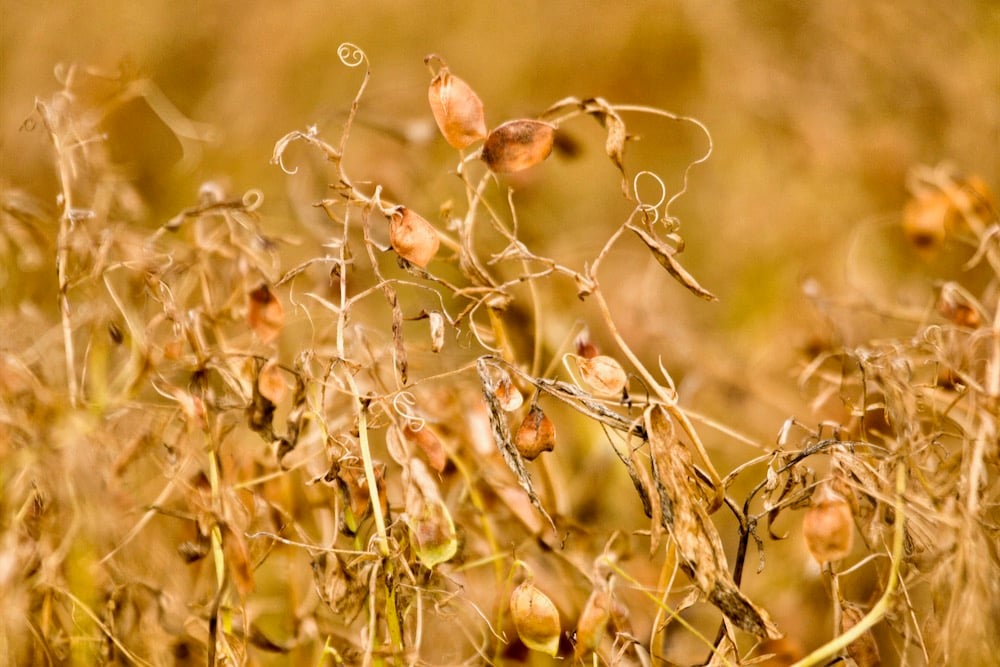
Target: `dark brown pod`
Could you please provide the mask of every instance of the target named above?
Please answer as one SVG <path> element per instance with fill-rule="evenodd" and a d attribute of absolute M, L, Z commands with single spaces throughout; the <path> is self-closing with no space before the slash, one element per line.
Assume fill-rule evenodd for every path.
<path fill-rule="evenodd" d="M 555 137 L 555 127 L 547 122 L 529 119 L 522 119 L 505 122 L 490 132 L 484 143 L 481 157 L 492 171 L 498 173 L 511 173 L 521 171 L 544 161 L 552 151 Z"/>
<path fill-rule="evenodd" d="M 553 450 L 556 436 L 554 424 L 536 404 L 531 409 L 517 430 L 514 439 L 514 443 L 521 456 L 528 460 L 533 460 L 543 452 Z"/>

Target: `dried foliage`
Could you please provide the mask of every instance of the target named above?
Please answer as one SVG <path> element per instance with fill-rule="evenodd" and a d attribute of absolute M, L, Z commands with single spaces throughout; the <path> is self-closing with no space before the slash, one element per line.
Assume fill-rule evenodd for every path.
<path fill-rule="evenodd" d="M 1000 394 L 1000 254 L 996 208 L 984 183 L 943 169 L 914 171 L 913 202 L 903 217 L 905 237 L 926 254 L 951 241 L 968 244 L 970 265 L 983 264 L 992 277 L 979 292 L 953 281 L 940 285 L 937 310 L 915 321 L 912 337 L 822 348 L 801 372 L 801 383 L 835 418 L 813 427 L 791 418 L 764 453 L 721 475 L 702 435 L 747 443 L 753 440 L 685 408 L 668 370 L 644 366 L 613 317 L 599 267 L 623 243 L 648 251 L 680 287 L 710 302 L 716 298 L 678 262 L 685 243 L 669 207 L 686 191 L 689 172 L 712 154 L 711 136 L 699 121 L 643 106 L 567 97 L 534 118 L 506 120 L 487 133 L 486 104 L 441 62 L 429 85 L 430 113 L 448 144 L 461 151 L 453 174 L 465 200 L 426 217 L 389 197 L 378 183 L 353 182 L 343 161 L 371 72 L 365 52 L 343 43 L 340 62 L 361 82 L 340 136 L 331 140 L 312 127 L 277 139 L 272 160 L 294 179 L 293 143 L 325 161 L 332 190 L 315 196 L 330 225 L 306 262 L 286 266 L 280 240 L 267 234 L 261 192 L 232 197 L 208 185 L 193 205 L 147 231 L 100 138 L 100 116 L 136 89 L 127 87 L 100 104 L 81 94 L 88 72 L 73 70 L 61 92 L 37 106 L 35 121 L 51 141 L 63 192 L 51 218 L 4 202 L 4 251 L 50 257 L 58 307 L 30 322 L 31 304 L 4 304 L 3 318 L 34 330 L 31 341 L 0 356 L 2 498 L 0 593 L 6 604 L 4 656 L 13 664 L 269 664 L 540 664 L 537 653 L 585 664 L 671 665 L 675 641 L 691 641 L 704 664 L 763 664 L 782 646 L 802 664 L 821 665 L 847 655 L 859 665 L 878 664 L 888 653 L 910 664 L 986 664 L 1000 637 L 998 398 Z M 631 211 L 580 266 L 535 252 L 519 231 L 515 193 L 503 174 L 559 166 L 548 158 L 563 126 L 588 116 L 604 128 L 604 148 Z M 765 559 L 782 515 L 794 511 L 821 572 L 834 622 L 829 642 L 805 656 L 771 616 L 778 591 L 741 589 L 751 541 L 764 568 L 783 567 Z M 612 501 L 645 513 L 644 527 L 580 525 L 567 507 L 565 441 L 588 429 L 604 435 L 636 492 Z M 672 194 L 657 175 L 627 168 L 628 120 L 638 114 L 684 123 L 705 136 L 706 149 L 683 173 L 683 188 Z M 555 349 L 539 333 L 548 323 L 540 293 L 558 279 L 576 287 L 580 319 L 600 323 L 607 350 L 579 326 Z M 641 179 L 657 183 L 660 199 L 649 202 L 638 195 Z M 832 302 L 813 290 L 818 310 L 829 312 Z M 172 130 L 186 138 L 193 126 L 181 123 Z"/>

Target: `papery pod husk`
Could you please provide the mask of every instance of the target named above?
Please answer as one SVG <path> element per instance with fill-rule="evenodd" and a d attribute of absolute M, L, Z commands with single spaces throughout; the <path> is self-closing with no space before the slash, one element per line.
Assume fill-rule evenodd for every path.
<path fill-rule="evenodd" d="M 271 291 L 266 284 L 262 284 L 248 294 L 249 298 L 247 317 L 247 323 L 263 343 L 270 343 L 278 337 L 283 327 L 284 317 L 283 305 Z"/>
<path fill-rule="evenodd" d="M 429 569 L 433 569 L 436 565 L 446 562 L 454 557 L 458 549 L 458 539 L 453 520 L 448 509 L 441 500 L 425 498 L 418 502 L 419 509 L 416 514 L 407 518 L 411 545 L 420 562 Z"/>
<path fill-rule="evenodd" d="M 575 636 L 576 644 L 574 655 L 578 659 L 599 647 L 606 633 L 611 616 L 613 600 L 610 591 L 599 587 L 593 591 L 588 599 L 578 620 Z"/>
<path fill-rule="evenodd" d="M 545 413 L 537 405 L 533 405 L 515 433 L 514 444 L 521 456 L 530 461 L 535 459 L 543 452 L 554 450 L 556 434 L 554 425 Z"/>
<path fill-rule="evenodd" d="M 498 173 L 511 173 L 520 171 L 538 164 L 545 160 L 552 151 L 555 137 L 555 127 L 543 121 L 528 119 L 519 119 L 505 122 L 490 132 L 484 143 L 481 156 L 491 171 Z"/>
<path fill-rule="evenodd" d="M 447 454 L 439 437 L 425 424 L 419 429 L 408 423 L 404 428 L 403 432 L 407 439 L 418 446 L 425 455 L 430 466 L 437 472 L 442 472 L 447 464 Z"/>
<path fill-rule="evenodd" d="M 561 629 L 558 611 L 551 599 L 529 581 L 524 581 L 511 592 L 510 605 L 511 616 L 520 639 L 530 649 L 542 652 L 554 657 L 558 651 Z"/>
<path fill-rule="evenodd" d="M 487 132 L 482 101 L 467 83 L 459 77 L 452 75 L 447 67 L 443 66 L 432 79 L 428 92 L 429 103 L 436 122 L 443 136 L 450 145 L 457 149 L 463 149 L 486 136 Z"/>
<path fill-rule="evenodd" d="M 390 216 L 389 235 L 391 246 L 399 256 L 424 269 L 437 253 L 440 247 L 440 240 L 434 227 L 425 219 L 408 208 L 400 206 L 395 209 Z"/>
<path fill-rule="evenodd" d="M 501 408 L 509 413 L 518 410 L 523 404 L 524 399 L 522 394 L 514 385 L 510 377 L 506 372 L 501 370 L 498 378 L 495 384 L 494 392 Z"/>
<path fill-rule="evenodd" d="M 289 387 L 280 367 L 274 359 L 267 361 L 259 371 L 257 379 L 258 390 L 262 396 L 275 404 L 280 403 L 287 396 Z"/>
<path fill-rule="evenodd" d="M 809 552 L 817 562 L 822 563 L 840 560 L 848 556 L 852 550 L 854 527 L 853 514 L 847 500 L 824 484 L 814 495 L 812 503 L 803 518 L 802 531 Z"/>
<path fill-rule="evenodd" d="M 595 394 L 603 396 L 612 396 L 621 395 L 627 384 L 628 378 L 626 373 L 618 361 L 611 357 L 604 355 L 598 355 L 590 358 L 578 357 L 577 364 L 583 380 Z"/>

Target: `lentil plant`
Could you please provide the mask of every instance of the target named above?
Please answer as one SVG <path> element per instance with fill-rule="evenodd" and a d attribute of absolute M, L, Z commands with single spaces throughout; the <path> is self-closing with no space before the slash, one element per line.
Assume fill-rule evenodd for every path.
<path fill-rule="evenodd" d="M 234 196 L 210 182 L 187 207 L 144 229 L 141 197 L 119 175 L 102 139 L 102 118 L 127 100 L 143 97 L 185 143 L 204 133 L 143 86 L 72 67 L 63 74 L 64 89 L 39 105 L 29 123 L 50 138 L 62 190 L 57 213 L 7 192 L 3 209 L 5 341 L 0 366 L 3 511 L 0 592 L 4 600 L 3 656 L 8 664 L 548 664 L 549 658 L 590 665 L 857 663 L 986 664 L 1000 637 L 997 568 L 999 339 L 997 217 L 984 185 L 944 169 L 916 171 L 904 231 L 925 253 L 958 241 L 989 274 L 977 293 L 956 280 L 939 285 L 936 312 L 917 313 L 910 337 L 849 342 L 834 335 L 814 350 L 799 379 L 829 420 L 789 419 L 769 445 L 686 407 L 665 359 L 645 365 L 612 315 L 616 290 L 662 287 L 603 283 L 602 262 L 628 243 L 648 251 L 664 269 L 662 289 L 681 289 L 709 303 L 716 297 L 680 263 L 685 240 L 671 208 L 712 150 L 711 134 L 697 119 L 598 98 L 560 100 L 537 116 L 487 125 L 487 104 L 437 56 L 430 56 L 429 113 L 458 156 L 452 170 L 456 196 L 432 213 L 392 197 L 382 183 L 354 180 L 346 163 L 371 71 L 362 50 L 345 43 L 339 51 L 346 76 L 358 76 L 358 91 L 337 137 L 307 127 L 277 139 L 272 159 L 293 181 L 325 169 L 312 203 L 326 218 L 304 260 L 288 264 L 284 250 L 306 241 L 269 234 L 263 192 Z M 583 262 L 539 254 L 523 231 L 540 221 L 519 219 L 518 198 L 536 186 L 523 174 L 559 166 L 546 161 L 570 123 L 598 122 L 615 175 L 607 181 L 632 207 Z M 807 652 L 772 619 L 778 586 L 742 590 L 750 553 L 765 576 L 782 565 L 766 559 L 780 515 L 789 513 L 821 570 L 833 621 L 826 643 Z M 668 188 L 668 177 L 627 168 L 628 119 L 636 114 L 682 123 L 704 138 L 704 148 Z M 615 469 L 602 470 L 593 489 L 577 459 L 586 439 L 611 452 Z M 754 453 L 731 470 L 720 469 L 705 436 Z M 571 287 L 570 322 L 552 320 L 545 307 Z M 811 289 L 818 309 L 832 316 L 855 309 Z M 24 276 L 28 266 L 52 268 L 53 285 L 31 285 Z"/>

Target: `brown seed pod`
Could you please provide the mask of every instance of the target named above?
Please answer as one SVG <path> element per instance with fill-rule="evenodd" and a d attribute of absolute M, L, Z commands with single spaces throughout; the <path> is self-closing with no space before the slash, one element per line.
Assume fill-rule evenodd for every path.
<path fill-rule="evenodd" d="M 521 456 L 529 461 L 533 460 L 543 452 L 553 450 L 556 436 L 554 424 L 537 405 L 533 405 L 528 414 L 518 428 L 514 438 L 514 443 Z"/>
<path fill-rule="evenodd" d="M 451 74 L 447 66 L 442 66 L 432 80 L 428 92 L 429 103 L 436 122 L 442 134 L 449 144 L 457 149 L 463 149 L 486 136 L 487 132 L 482 101 L 464 80 Z M 428 56 L 425 62 L 433 57 Z"/>
<path fill-rule="evenodd" d="M 598 355 L 590 358 L 578 357 L 577 364 L 583 380 L 596 395 L 611 396 L 621 395 L 627 384 L 628 378 L 623 368 L 614 358 L 604 355 Z"/>
<path fill-rule="evenodd" d="M 816 561 L 822 563 L 839 560 L 849 555 L 853 542 L 853 516 L 848 501 L 825 484 L 817 490 L 812 499 L 812 504 L 804 515 L 802 528 L 807 547 Z"/>
<path fill-rule="evenodd" d="M 910 200 L 904 208 L 902 225 L 905 236 L 918 252 L 929 254 L 937 250 L 943 245 L 949 230 L 953 223 L 954 213 L 949 197 L 942 191 L 924 192 Z"/>
<path fill-rule="evenodd" d="M 529 581 L 524 581 L 512 591 L 510 602 L 511 616 L 520 639 L 528 648 L 542 652 L 554 657 L 558 651 L 561 628 L 558 610 L 549 598 Z"/>
<path fill-rule="evenodd" d="M 275 360 L 269 360 L 259 371 L 257 379 L 258 390 L 262 396 L 275 404 L 279 403 L 284 399 L 288 392 L 288 385 L 280 368 Z"/>
<path fill-rule="evenodd" d="M 529 119 L 519 119 L 505 122 L 490 132 L 484 143 L 481 156 L 491 171 L 498 173 L 511 173 L 523 170 L 540 163 L 545 160 L 552 151 L 555 135 L 555 127 L 547 122 Z"/>
<path fill-rule="evenodd" d="M 249 301 L 247 315 L 247 320 L 250 327 L 264 343 L 269 343 L 276 339 L 282 330 L 284 318 L 283 306 L 270 290 L 266 284 L 261 284 L 259 287 L 249 293 Z"/>
<path fill-rule="evenodd" d="M 436 254 L 440 246 L 440 240 L 434 227 L 426 220 L 406 207 L 399 206 L 390 215 L 389 237 L 391 245 L 399 256 L 416 265 L 424 268 Z"/>
<path fill-rule="evenodd" d="M 595 589 L 590 595 L 578 620 L 576 631 L 576 641 L 575 656 L 580 659 L 589 651 L 596 650 L 605 636 L 608 624 L 611 618 L 612 598 L 609 591 L 601 589 Z"/>

